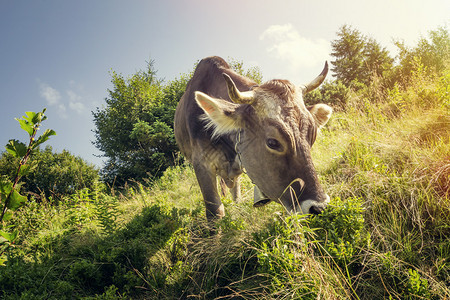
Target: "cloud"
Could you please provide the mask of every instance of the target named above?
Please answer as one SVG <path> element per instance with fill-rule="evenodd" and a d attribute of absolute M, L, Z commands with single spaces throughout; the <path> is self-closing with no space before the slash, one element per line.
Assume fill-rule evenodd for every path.
<path fill-rule="evenodd" d="M 280 60 L 288 62 L 291 68 L 297 70 L 302 67 L 309 68 L 323 63 L 325 59 L 328 59 L 331 48 L 329 42 L 324 39 L 309 39 L 301 36 L 292 24 L 286 24 L 284 25 L 273 25 L 266 29 L 260 36 L 260 40 L 268 42 L 267 50 L 271 55 Z"/>
<path fill-rule="evenodd" d="M 85 109 L 85 105 L 83 103 L 79 102 L 70 102 L 69 104 L 69 108 L 81 114 L 84 110 Z"/>
<path fill-rule="evenodd" d="M 61 96 L 59 92 L 58 91 L 47 84 L 45 83 L 40 83 L 40 93 L 41 97 L 45 99 L 47 101 L 48 105 L 52 106 L 56 105 L 60 102 L 61 98 Z"/>
<path fill-rule="evenodd" d="M 82 97 L 76 92 L 72 89 L 66 90 L 66 97 L 62 97 L 60 92 L 56 89 L 52 87 L 48 84 L 38 80 L 39 84 L 39 92 L 41 97 L 44 98 L 49 106 L 56 108 L 57 111 L 60 117 L 64 119 L 68 118 L 68 109 L 76 112 L 80 114 L 84 112 L 86 108 L 82 101 L 83 97 Z M 76 83 L 74 81 L 70 81 L 68 86 L 75 87 Z"/>
<path fill-rule="evenodd" d="M 77 113 L 81 113 L 84 111 L 85 107 L 85 106 L 81 101 L 82 97 L 77 94 L 73 91 L 72 90 L 68 90 L 67 93 L 69 100 L 69 108 L 77 112 Z"/>

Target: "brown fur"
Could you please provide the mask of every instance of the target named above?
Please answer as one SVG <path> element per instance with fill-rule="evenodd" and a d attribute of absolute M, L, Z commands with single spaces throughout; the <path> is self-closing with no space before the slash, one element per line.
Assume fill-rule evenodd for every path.
<path fill-rule="evenodd" d="M 260 86 L 261 89 L 268 92 L 276 95 L 281 99 L 288 103 L 292 102 L 293 101 L 293 97 L 295 94 L 296 89 L 295 87 L 290 81 L 286 80 L 280 80 L 276 79 L 267 82 Z"/>

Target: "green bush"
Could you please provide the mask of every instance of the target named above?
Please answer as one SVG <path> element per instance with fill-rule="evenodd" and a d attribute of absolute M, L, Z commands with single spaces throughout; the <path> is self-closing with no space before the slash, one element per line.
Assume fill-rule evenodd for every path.
<path fill-rule="evenodd" d="M 370 235 L 365 227 L 362 203 L 361 199 L 355 198 L 348 198 L 344 201 L 339 198 L 334 198 L 323 213 L 311 219 L 310 227 L 315 229 L 316 237 L 326 252 L 338 262 L 340 266 L 345 267 L 345 265 L 352 261 L 355 256 L 364 248 L 368 248 L 370 244 Z"/>
<path fill-rule="evenodd" d="M 94 144 L 102 152 L 107 159 L 106 165 L 102 170 L 102 177 L 108 184 L 122 187 L 129 181 L 141 181 L 147 178 L 158 178 L 167 167 L 174 165 L 177 158 L 176 152 L 177 148 L 173 132 L 173 122 L 176 105 L 183 94 L 189 78 L 186 74 L 166 84 L 157 78 L 152 61 L 147 66 L 147 70 L 140 71 L 128 78 L 113 71 L 112 76 L 113 89 L 109 91 L 109 96 L 106 100 L 106 107 L 96 109 L 93 113 L 96 128 L 94 132 L 96 138 Z"/>
<path fill-rule="evenodd" d="M 312 253 L 308 252 L 311 241 L 306 237 L 312 233 L 306 225 L 306 221 L 303 216 L 294 215 L 286 218 L 276 218 L 269 223 L 267 228 L 257 233 L 254 237 L 256 244 L 258 263 L 258 272 L 264 276 L 269 283 L 267 286 L 271 293 L 275 293 L 285 290 L 292 290 L 297 297 L 304 299 L 317 299 L 318 294 L 318 290 L 315 284 L 315 280 L 310 277 L 308 267 L 305 266 L 306 258 Z"/>
<path fill-rule="evenodd" d="M 260 276 L 259 285 L 264 288 L 270 297 L 281 297 L 285 295 L 300 299 L 316 299 L 321 296 L 328 297 L 348 297 L 348 293 L 343 287 L 348 279 L 338 274 L 348 274 L 352 276 L 358 273 L 357 259 L 362 250 L 368 248 L 370 243 L 370 235 L 365 227 L 361 200 L 354 198 L 343 200 L 335 197 L 324 212 L 317 216 L 310 218 L 300 215 L 294 215 L 286 217 L 275 217 L 261 230 L 254 233 L 252 243 L 257 259 L 257 269 Z M 321 280 L 327 280 L 332 282 L 341 281 L 341 285 L 328 286 Z M 322 275 L 325 271 L 327 274 L 326 279 L 320 279 Z M 354 264 L 354 268 L 348 267 Z"/>
<path fill-rule="evenodd" d="M 53 152 L 52 146 L 48 146 L 43 150 L 37 148 L 33 151 L 29 162 L 32 166 L 27 174 L 23 176 L 23 183 L 21 189 L 24 193 L 28 193 L 37 198 L 52 198 L 55 200 L 60 200 L 65 196 L 70 196 L 86 188 L 90 190 L 96 189 L 99 184 L 99 178 L 98 169 L 93 165 L 88 163 L 80 157 L 75 156 L 64 150 L 60 153 Z M 14 173 L 14 167 L 18 164 L 18 159 L 13 157 L 9 152 L 3 152 L 0 158 L 0 174 L 11 178 Z"/>
<path fill-rule="evenodd" d="M 423 299 L 430 299 L 431 296 L 428 285 L 428 281 L 420 276 L 416 270 L 408 269 L 408 280 L 406 284 L 406 290 L 408 294 L 408 299 L 418 299 L 416 298 Z"/>
<path fill-rule="evenodd" d="M 437 95 L 441 104 L 444 109 L 450 110 L 450 70 L 446 70 L 443 76 L 439 78 L 439 80 L 437 90 Z"/>
<path fill-rule="evenodd" d="M 337 80 L 338 81 L 328 81 L 324 83 L 317 89 L 312 91 L 304 96 L 305 103 L 308 105 L 312 105 L 320 103 L 324 103 L 329 105 L 338 110 L 342 110 L 346 108 L 347 103 L 349 99 L 349 89 L 341 81 Z"/>
<path fill-rule="evenodd" d="M 16 119 L 19 123 L 22 129 L 28 133 L 29 137 L 28 146 L 17 140 L 10 140 L 6 147 L 7 153 L 13 157 L 12 173 L 10 179 L 5 176 L 0 176 L 0 266 L 3 266 L 7 258 L 8 251 L 15 241 L 19 232 L 14 229 L 14 224 L 10 224 L 12 218 L 15 212 L 25 205 L 27 198 L 19 193 L 20 189 L 20 180 L 25 176 L 29 174 L 31 167 L 27 163 L 31 154 L 43 143 L 48 140 L 51 136 L 56 134 L 54 131 L 49 129 L 45 130 L 41 136 L 37 136 L 37 132 L 40 128 L 43 121 L 47 119 L 45 114 L 46 108 L 41 112 L 26 112 L 22 119 Z"/>

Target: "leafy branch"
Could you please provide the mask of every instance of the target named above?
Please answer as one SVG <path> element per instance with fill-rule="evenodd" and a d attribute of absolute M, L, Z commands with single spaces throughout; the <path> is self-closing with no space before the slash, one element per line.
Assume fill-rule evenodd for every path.
<path fill-rule="evenodd" d="M 18 233 L 17 231 L 8 232 L 12 225 L 7 226 L 5 222 L 12 218 L 13 212 L 22 207 L 28 198 L 22 195 L 16 190 L 20 179 L 30 171 L 30 167 L 27 163 L 32 151 L 49 139 L 49 137 L 56 134 L 54 130 L 45 130 L 43 134 L 36 139 L 37 132 L 40 127 L 42 122 L 48 118 L 44 115 L 46 108 L 41 112 L 26 112 L 22 119 L 16 119 L 19 123 L 22 129 L 26 131 L 29 135 L 29 139 L 28 146 L 17 140 L 10 140 L 6 146 L 6 150 L 15 157 L 20 159 L 14 178 L 10 181 L 6 180 L 0 180 L 0 205 L 1 209 L 0 222 L 0 265 L 3 265 L 6 260 L 4 256 L 5 252 L 14 242 Z"/>

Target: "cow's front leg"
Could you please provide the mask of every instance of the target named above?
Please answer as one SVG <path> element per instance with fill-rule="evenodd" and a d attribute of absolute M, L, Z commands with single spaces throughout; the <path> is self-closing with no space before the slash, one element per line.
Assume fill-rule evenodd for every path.
<path fill-rule="evenodd" d="M 240 176 L 237 176 L 234 180 L 234 185 L 231 190 L 232 197 L 235 202 L 237 203 L 241 202 L 242 198 L 241 196 L 240 183 Z"/>
<path fill-rule="evenodd" d="M 203 163 L 194 163 L 194 169 L 203 197 L 206 210 L 206 216 L 208 221 L 213 221 L 213 220 L 221 218 L 225 216 L 225 212 L 224 207 L 222 203 L 217 189 L 217 184 L 216 175 L 209 167 L 205 167 Z"/>

